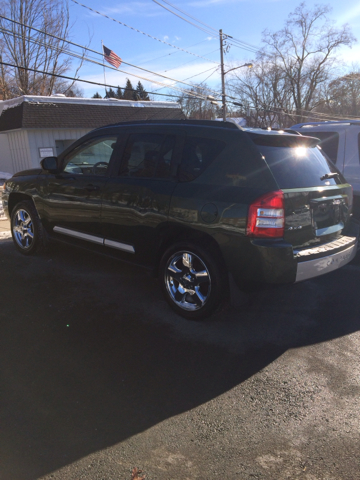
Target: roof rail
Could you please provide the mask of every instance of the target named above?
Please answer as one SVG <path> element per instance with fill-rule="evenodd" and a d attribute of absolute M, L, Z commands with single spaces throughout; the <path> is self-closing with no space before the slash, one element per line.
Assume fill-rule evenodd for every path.
<path fill-rule="evenodd" d="M 178 120 L 164 119 L 157 120 L 149 120 L 127 121 L 121 122 L 96 128 L 97 129 L 125 125 L 182 125 L 205 126 L 210 127 L 243 130 L 241 126 L 229 121 L 222 122 L 211 120 L 194 120 L 182 119 Z"/>
<path fill-rule="evenodd" d="M 306 122 L 293 125 L 289 128 L 301 128 L 305 126 L 321 126 L 326 125 L 347 124 L 360 125 L 360 120 L 352 120 L 348 119 L 350 120 L 338 120 L 311 122 Z"/>

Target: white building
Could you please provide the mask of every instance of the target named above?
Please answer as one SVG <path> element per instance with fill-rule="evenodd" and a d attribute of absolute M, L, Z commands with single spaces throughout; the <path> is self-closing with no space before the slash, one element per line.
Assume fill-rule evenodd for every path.
<path fill-rule="evenodd" d="M 181 119 L 185 118 L 179 104 L 173 102 L 137 101 L 110 99 L 95 99 L 73 98 L 54 95 L 50 97 L 32 96 L 24 96 L 0 102 L 0 171 L 15 173 L 21 170 L 38 167 L 41 159 L 47 156 L 56 156 L 76 140 L 94 128 L 126 121 L 167 119 Z"/>

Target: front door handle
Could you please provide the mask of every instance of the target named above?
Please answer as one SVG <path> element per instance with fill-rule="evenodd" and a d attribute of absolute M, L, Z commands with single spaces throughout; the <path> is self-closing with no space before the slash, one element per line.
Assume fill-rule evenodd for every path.
<path fill-rule="evenodd" d="M 89 191 L 89 192 L 93 191 L 97 191 L 101 189 L 100 188 L 98 185 L 88 184 L 87 186 L 86 184 L 85 190 Z"/>

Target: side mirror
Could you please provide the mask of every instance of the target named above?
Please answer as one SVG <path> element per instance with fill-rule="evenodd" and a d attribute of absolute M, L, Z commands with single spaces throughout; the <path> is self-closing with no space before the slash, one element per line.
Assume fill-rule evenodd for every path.
<path fill-rule="evenodd" d="M 58 158 L 56 157 L 45 157 L 47 158 L 43 158 L 40 163 L 43 169 L 51 173 L 58 173 L 59 171 L 58 162 Z"/>

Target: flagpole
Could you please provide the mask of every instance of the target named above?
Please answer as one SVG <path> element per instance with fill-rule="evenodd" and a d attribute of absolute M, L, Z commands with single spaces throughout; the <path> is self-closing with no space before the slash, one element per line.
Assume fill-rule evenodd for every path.
<path fill-rule="evenodd" d="M 103 61 L 104 76 L 105 92 L 105 98 L 107 94 L 106 83 L 106 79 L 105 66 L 104 49 L 103 41 L 101 40 L 102 47 Z"/>

